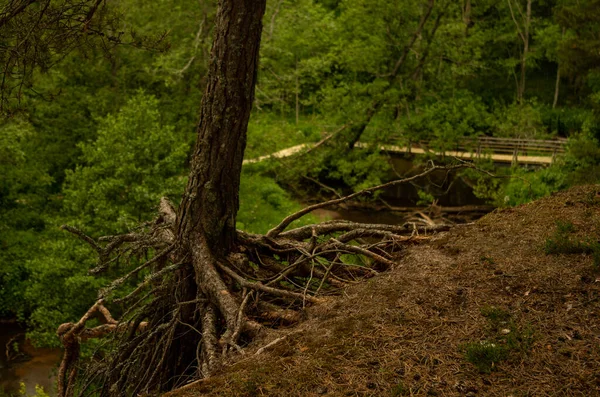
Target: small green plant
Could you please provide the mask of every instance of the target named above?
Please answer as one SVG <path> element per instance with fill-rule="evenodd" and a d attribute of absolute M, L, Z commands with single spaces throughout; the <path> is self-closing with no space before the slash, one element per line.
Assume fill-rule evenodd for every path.
<path fill-rule="evenodd" d="M 485 340 L 478 342 L 472 342 L 465 345 L 465 349 L 466 359 L 478 369 L 481 373 L 490 373 L 495 367 L 497 363 L 508 358 L 509 350 L 506 346 Z"/>
<path fill-rule="evenodd" d="M 42 386 L 36 385 L 35 388 L 35 394 L 31 395 L 28 395 L 26 390 L 26 386 L 24 382 L 21 382 L 20 385 L 19 392 L 18 396 L 23 397 L 51 397 L 44 390 Z"/>
<path fill-rule="evenodd" d="M 403 382 L 399 381 L 399 383 L 391 389 L 391 396 L 393 397 L 397 397 L 409 395 L 411 394 L 409 389 Z"/>
<path fill-rule="evenodd" d="M 419 200 L 417 201 L 417 205 L 422 206 L 428 206 L 435 202 L 435 197 L 430 193 L 419 189 L 418 194 Z"/>
<path fill-rule="evenodd" d="M 559 221 L 556 222 L 556 229 L 553 235 L 545 241 L 544 250 L 546 254 L 591 254 L 593 259 L 593 264 L 596 269 L 600 268 L 600 242 L 596 239 L 589 237 L 583 240 L 577 239 L 573 235 L 576 231 L 574 225 L 570 222 Z"/>
<path fill-rule="evenodd" d="M 581 253 L 584 251 L 584 247 L 581 242 L 573 239 L 571 235 L 575 232 L 574 225 L 570 222 L 556 221 L 556 229 L 553 235 L 545 241 L 544 250 L 546 254 L 570 254 Z"/>
<path fill-rule="evenodd" d="M 463 346 L 465 354 L 466 360 L 472 364 L 482 373 L 488 373 L 496 369 L 498 363 L 509 358 L 513 354 L 526 354 L 530 347 L 534 336 L 533 332 L 528 326 L 522 329 L 518 327 L 509 312 L 503 309 L 493 306 L 486 306 L 481 309 L 481 314 L 489 320 L 489 326 L 486 332 L 489 336 L 486 340 L 468 343 Z"/>
<path fill-rule="evenodd" d="M 585 205 L 589 206 L 593 206 L 597 204 L 598 202 L 598 192 L 596 191 L 591 191 L 586 194 L 584 199 L 582 201 Z"/>
<path fill-rule="evenodd" d="M 485 306 L 480 309 L 481 315 L 489 319 L 493 326 L 496 327 L 503 322 L 508 322 L 510 319 L 510 313 L 500 308 L 493 306 Z"/>
<path fill-rule="evenodd" d="M 483 255 L 480 257 L 480 261 L 485 265 L 491 266 L 495 264 L 495 260 L 493 258 Z"/>
<path fill-rule="evenodd" d="M 259 383 L 256 377 L 255 376 L 250 379 L 245 380 L 242 384 L 241 390 L 243 396 L 254 396 L 258 395 L 260 389 L 259 384 Z"/>

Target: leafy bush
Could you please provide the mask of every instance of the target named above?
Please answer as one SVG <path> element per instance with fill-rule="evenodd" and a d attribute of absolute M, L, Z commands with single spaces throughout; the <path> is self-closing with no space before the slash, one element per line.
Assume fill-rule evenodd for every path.
<path fill-rule="evenodd" d="M 65 208 L 79 223 L 104 233 L 124 232 L 144 221 L 149 220 L 161 196 L 179 197 L 186 183 L 185 163 L 190 148 L 183 134 L 172 127 L 161 122 L 158 99 L 139 91 L 116 115 L 110 115 L 99 121 L 98 137 L 95 141 L 82 143 L 83 164 L 77 166 L 74 171 L 68 171 L 65 189 Z"/>
<path fill-rule="evenodd" d="M 516 138 L 543 139 L 549 138 L 548 129 L 544 126 L 540 107 L 534 102 L 523 104 L 517 104 L 515 103 L 505 107 L 501 106 L 496 107 L 494 114 L 493 128 L 494 136 Z"/>
<path fill-rule="evenodd" d="M 237 218 L 237 228 L 250 232 L 257 233 L 265 233 L 277 224 L 287 216 L 301 208 L 296 202 L 292 200 L 289 194 L 278 185 L 274 179 L 244 169 L 242 174 L 240 190 L 240 208 Z M 296 226 L 300 224 L 315 223 L 315 217 L 308 215 L 295 222 L 292 226 Z"/>
<path fill-rule="evenodd" d="M 28 308 L 23 296 L 28 272 L 23 263 L 31 256 L 32 248 L 38 246 L 38 233 L 46 227 L 42 214 L 46 204 L 47 189 L 52 181 L 42 166 L 28 151 L 28 141 L 34 134 L 33 126 L 23 121 L 15 119 L 0 126 L 0 316 L 24 316 Z"/>
<path fill-rule="evenodd" d="M 431 146 L 437 150 L 449 150 L 453 148 L 458 140 L 465 137 L 476 136 L 488 131 L 491 127 L 490 123 L 491 119 L 486 107 L 479 98 L 468 91 L 458 91 L 453 99 L 448 101 L 436 101 L 427 105 L 417 114 L 405 120 L 403 124 L 403 129 L 410 132 L 410 137 L 415 140 L 431 140 Z"/>

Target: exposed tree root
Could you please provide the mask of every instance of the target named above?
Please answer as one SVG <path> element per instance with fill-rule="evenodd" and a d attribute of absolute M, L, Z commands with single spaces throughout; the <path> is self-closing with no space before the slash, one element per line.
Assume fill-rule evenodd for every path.
<path fill-rule="evenodd" d="M 125 251 L 151 258 L 138 264 L 100 292 L 99 299 L 77 323 L 62 324 L 57 332 L 66 350 L 59 371 L 58 391 L 60 397 L 82 396 L 96 393 L 101 396 L 134 395 L 155 390 L 168 390 L 210 376 L 230 357 L 244 353 L 244 345 L 264 327 L 295 324 L 303 319 L 303 307 L 321 302 L 326 296 L 351 283 L 371 277 L 394 266 L 396 258 L 407 244 L 415 244 L 426 240 L 428 232 L 448 230 L 448 225 L 432 225 L 425 227 L 409 224 L 401 226 L 334 221 L 284 230 L 295 220 L 315 209 L 333 205 L 395 184 L 408 182 L 439 169 L 452 170 L 471 166 L 463 164 L 450 167 L 433 167 L 414 177 L 392 182 L 351 195 L 308 207 L 288 217 L 264 236 L 238 231 L 234 250 L 226 257 L 215 255 L 200 238 L 193 244 L 184 244 L 176 232 L 176 212 L 166 198 L 160 201 L 158 219 L 144 231 L 94 240 L 81 231 L 72 227 L 62 227 L 89 244 L 98 252 L 100 259 L 92 274 L 117 266 Z M 83 364 L 79 360 L 80 342 L 88 339 L 105 337 L 107 347 L 99 350 L 92 360 Z M 104 324 L 86 329 L 86 322 L 98 316 Z M 113 318 L 107 307 L 121 314 L 119 322 Z M 145 275 L 141 282 L 133 282 L 134 276 Z"/>

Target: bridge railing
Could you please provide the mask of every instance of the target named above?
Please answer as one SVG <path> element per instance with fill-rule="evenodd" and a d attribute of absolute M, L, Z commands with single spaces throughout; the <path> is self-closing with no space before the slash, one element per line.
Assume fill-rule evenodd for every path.
<path fill-rule="evenodd" d="M 514 138 L 506 138 L 482 136 L 475 138 L 463 138 L 451 146 L 444 148 L 446 152 L 450 151 L 471 153 L 478 158 L 484 156 L 486 152 L 495 155 L 508 155 L 512 156 L 512 162 L 518 163 L 520 156 L 540 156 L 554 159 L 556 155 L 564 153 L 567 140 L 563 138 L 559 138 L 551 140 L 545 140 Z M 407 149 L 407 152 L 411 152 L 413 148 L 418 148 L 422 150 L 436 152 L 440 149 L 431 147 L 432 141 L 409 141 Z M 400 143 L 399 139 L 395 142 Z"/>
<path fill-rule="evenodd" d="M 546 140 L 511 138 L 485 137 L 481 137 L 473 139 L 464 139 L 458 142 L 458 147 L 473 150 L 482 150 L 489 149 L 497 153 L 513 153 L 517 151 L 524 153 L 549 154 L 564 153 L 565 149 L 566 139 Z"/>

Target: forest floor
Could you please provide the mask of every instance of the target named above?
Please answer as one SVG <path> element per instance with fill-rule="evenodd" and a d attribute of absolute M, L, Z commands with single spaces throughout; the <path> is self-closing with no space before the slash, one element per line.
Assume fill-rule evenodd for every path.
<path fill-rule="evenodd" d="M 307 319 L 299 325 L 270 331 L 247 347 L 246 355 L 213 377 L 166 395 L 171 397 L 210 396 L 564 396 L 600 396 L 600 270 L 594 260 L 600 261 L 600 249 L 594 247 L 600 237 L 600 186 L 584 186 L 565 191 L 529 204 L 493 212 L 471 225 L 459 226 L 448 232 L 437 234 L 426 242 L 406 248 L 391 271 L 346 289 L 341 294 L 307 310 Z M 284 335 L 282 340 L 257 355 L 255 350 Z M 556 247 L 571 254 L 546 254 L 546 247 Z"/>

